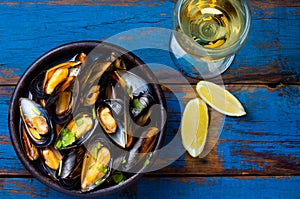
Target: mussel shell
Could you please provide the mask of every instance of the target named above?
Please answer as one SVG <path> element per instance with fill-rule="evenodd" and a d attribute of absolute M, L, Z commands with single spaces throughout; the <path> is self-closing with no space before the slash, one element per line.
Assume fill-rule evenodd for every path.
<path fill-rule="evenodd" d="M 131 120 L 123 101 L 120 99 L 109 99 L 101 101 L 98 105 L 98 107 L 96 110 L 97 115 L 97 119 L 103 131 L 105 132 L 105 128 L 102 127 L 99 117 L 100 117 L 99 112 L 100 109 L 104 107 L 108 107 L 110 110 L 117 124 L 117 128 L 115 133 L 106 133 L 106 134 L 114 143 L 123 148 L 129 147 L 128 144 L 131 139 L 128 137 L 133 134 L 132 133 L 131 125 Z"/>
<path fill-rule="evenodd" d="M 79 91 L 79 83 L 75 77 L 70 83 L 68 88 L 63 89 L 63 91 L 60 87 L 58 91 L 55 96 L 50 95 L 49 99 L 52 98 L 53 98 L 52 104 L 54 105 L 52 107 L 56 109 L 59 98 L 58 97 L 61 93 L 62 92 L 71 92 L 71 100 L 69 101 L 70 103 L 68 107 L 64 112 L 59 115 L 54 112 L 53 116 L 52 117 L 53 121 L 58 124 L 63 124 L 67 122 L 73 115 L 73 113 L 76 108 L 75 109 L 76 105 Z"/>
<path fill-rule="evenodd" d="M 125 159 L 125 164 L 121 165 L 123 166 L 123 170 L 127 172 L 135 172 L 139 171 L 142 167 L 143 166 L 141 163 L 149 152 L 150 152 L 155 145 L 156 139 L 158 136 L 159 131 L 158 128 L 154 127 L 148 127 L 142 133 L 140 137 L 131 150 L 130 150 Z"/>
<path fill-rule="evenodd" d="M 130 113 L 133 119 L 138 125 L 143 126 L 148 123 L 151 114 L 150 107 L 155 104 L 155 100 L 151 94 L 149 93 L 140 93 L 140 95 L 138 96 L 134 96 L 132 101 L 130 103 L 130 109 L 129 107 Z M 139 101 L 137 102 L 144 108 L 135 107 L 135 100 Z"/>
<path fill-rule="evenodd" d="M 95 85 L 100 81 L 102 77 L 106 76 L 108 75 L 104 75 L 105 72 L 111 70 L 112 62 L 109 61 L 97 60 L 89 67 L 84 68 L 81 75 L 80 76 L 80 80 L 79 80 L 81 87 L 82 94 L 82 98 L 86 97 L 84 95 L 88 89 Z"/>
<path fill-rule="evenodd" d="M 20 98 L 19 102 L 20 104 L 20 113 L 22 120 L 25 125 L 26 132 L 31 142 L 37 147 L 46 147 L 50 145 L 54 140 L 55 139 L 55 135 L 53 127 L 52 122 L 46 109 L 45 109 L 38 104 L 32 100 L 27 98 Z M 26 122 L 27 119 L 30 119 L 36 116 L 44 117 L 47 123 L 48 127 L 48 133 L 44 135 L 41 136 L 41 139 L 37 139 L 30 133 L 28 124 Z M 39 113 L 34 113 L 37 112 Z"/>
<path fill-rule="evenodd" d="M 64 188 L 68 190 L 76 189 L 80 189 L 80 180 L 76 179 L 75 180 L 73 179 L 59 179 L 59 184 Z"/>
<path fill-rule="evenodd" d="M 53 179 L 56 180 L 59 180 L 58 174 L 59 174 L 61 167 L 60 163 L 61 165 L 62 156 L 59 151 L 54 148 L 51 146 L 48 148 L 44 148 L 39 151 L 40 152 L 40 156 L 41 158 L 39 159 L 40 163 L 41 166 L 42 164 L 43 172 L 48 175 Z M 43 154 L 43 150 L 49 150 L 53 151 L 54 155 L 55 153 L 57 157 L 59 160 L 59 165 L 57 169 L 54 169 L 50 167 L 46 164 L 46 160 L 44 155 Z M 53 162 L 53 159 L 52 160 Z"/>
<path fill-rule="evenodd" d="M 27 132 L 26 134 L 26 130 L 23 123 L 21 126 L 22 139 L 25 151 L 26 151 L 27 156 L 31 161 L 36 160 L 39 156 L 39 154 L 37 148 L 33 145 L 28 137 Z"/>
<path fill-rule="evenodd" d="M 137 75 L 129 71 L 123 70 L 119 70 L 115 71 L 115 73 L 118 77 L 118 78 L 123 80 L 128 88 L 130 88 L 132 95 L 137 96 L 141 95 L 139 94 L 142 93 L 148 93 L 152 95 L 153 92 L 151 86 L 150 88 L 150 83 L 146 82 L 144 79 Z"/>
<path fill-rule="evenodd" d="M 147 123 L 150 117 L 150 109 L 152 105 L 156 103 L 156 102 L 153 96 L 153 91 L 150 83 L 147 82 L 142 78 L 131 72 L 122 70 L 117 70 L 119 71 L 115 71 L 116 76 L 117 76 L 122 87 L 128 91 L 126 91 L 129 95 L 131 100 L 130 101 L 130 106 L 129 111 L 133 119 L 138 125 L 143 126 Z M 125 87 L 121 84 L 125 84 Z"/>
<path fill-rule="evenodd" d="M 103 183 L 109 176 L 111 172 L 112 168 L 112 163 L 113 161 L 112 156 L 109 145 L 104 139 L 94 138 L 93 138 L 89 144 L 88 142 L 87 148 L 82 165 L 81 182 L 81 190 L 82 192 L 86 192 L 90 191 L 94 189 Z M 107 169 L 105 174 L 102 178 L 98 179 L 96 178 L 93 183 L 86 187 L 83 187 L 83 183 L 85 182 L 86 174 L 89 169 L 91 169 L 92 165 L 87 165 L 90 163 L 91 159 L 92 158 L 95 162 L 94 156 L 98 157 L 98 153 L 104 148 L 106 148 L 106 150 L 109 150 L 110 155 L 110 159 L 107 165 L 106 169 Z M 97 150 L 97 154 L 95 154 L 95 149 Z"/>
<path fill-rule="evenodd" d="M 47 94 L 44 91 L 44 87 L 43 87 L 44 85 L 45 71 L 38 74 L 38 75 L 33 78 L 29 86 L 29 89 L 32 95 L 38 98 L 43 99 L 47 98 Z"/>
<path fill-rule="evenodd" d="M 55 112 L 53 114 L 53 121 L 58 124 L 62 124 L 69 120 L 72 115 L 73 108 L 74 104 L 74 96 L 73 98 L 72 93 L 71 91 L 70 94 L 71 96 L 69 96 L 70 98 L 67 103 L 68 103 L 63 111 L 62 110 L 60 114 L 57 113 L 57 109 L 59 108 L 57 104 L 61 102 L 60 96 L 56 99 L 55 108 Z M 65 92 L 64 90 L 63 92 Z"/>
<path fill-rule="evenodd" d="M 61 130 L 59 134 L 58 138 L 55 143 L 55 147 L 59 149 L 60 150 L 67 150 L 72 149 L 78 147 L 86 142 L 90 137 L 93 133 L 97 125 L 95 125 L 95 121 L 93 119 L 91 114 L 86 112 L 82 112 L 78 114 L 73 118 L 67 122 Z M 61 142 L 63 138 L 63 134 L 62 132 L 68 127 L 69 123 L 75 121 L 82 117 L 86 117 L 90 119 L 91 119 L 92 125 L 91 123 L 91 128 L 88 130 L 82 135 L 77 139 L 76 139 L 71 143 L 65 146 L 61 146 L 57 143 L 60 142 Z M 84 124 L 86 124 L 85 122 Z"/>
<path fill-rule="evenodd" d="M 81 147 L 74 149 L 73 149 L 64 156 L 62 160 L 62 169 L 59 177 L 62 179 L 74 180 L 79 177 L 80 177 L 81 171 L 82 162 L 86 149 L 85 151 L 85 147 L 81 146 L 83 147 Z"/>

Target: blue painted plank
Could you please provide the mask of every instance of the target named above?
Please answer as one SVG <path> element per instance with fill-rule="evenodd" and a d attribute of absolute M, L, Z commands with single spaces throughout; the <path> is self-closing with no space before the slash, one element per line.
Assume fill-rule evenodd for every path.
<path fill-rule="evenodd" d="M 73 41 L 91 39 L 102 40 L 114 35 L 134 28 L 149 27 L 155 27 L 172 28 L 172 14 L 174 3 L 167 1 L 156 1 L 148 6 L 149 1 L 133 1 L 132 6 L 124 5 L 114 6 L 118 1 L 109 2 L 97 4 L 97 2 L 91 6 L 59 1 L 55 3 L 43 1 L 26 1 L 22 3 L 12 2 L 12 6 L 6 1 L 0 5 L 0 43 L 1 47 L 0 64 L 0 84 L 15 84 L 19 77 L 30 64 L 43 53 L 61 44 Z M 300 31 L 299 9 L 294 2 L 290 7 L 288 3 L 275 3 L 271 1 L 265 1 L 261 3 L 257 1 L 250 1 L 253 18 L 249 37 L 246 44 L 237 55 L 235 62 L 223 76 L 224 81 L 231 83 L 242 82 L 268 82 L 272 83 L 285 82 L 299 82 L 300 66 L 298 60 L 298 51 Z M 145 62 L 158 63 L 173 67 L 175 66 L 167 53 L 147 50 L 138 54 Z M 176 82 L 175 74 L 160 66 L 152 67 L 161 81 Z M 161 45 L 168 47 L 168 39 L 163 39 Z M 138 35 L 133 35 L 131 42 L 136 42 Z M 160 38 L 159 34 L 155 37 Z"/>
<path fill-rule="evenodd" d="M 206 175 L 227 174 L 239 175 L 244 174 L 262 175 L 267 173 L 272 175 L 277 174 L 285 175 L 292 174 L 300 174 L 300 126 L 299 119 L 300 90 L 299 86 L 282 86 L 273 89 L 257 85 L 248 86 L 242 85 L 231 85 L 226 87 L 236 95 L 244 106 L 247 112 L 246 116 L 240 118 L 226 117 L 224 127 L 221 134 L 220 140 L 207 157 L 203 159 L 193 159 L 186 153 L 181 152 L 183 149 L 180 141 L 170 150 L 172 157 L 178 156 L 171 165 L 154 173 L 161 175 L 180 175 L 183 171 L 192 174 Z M 12 173 L 27 174 L 25 170 L 18 160 L 10 143 L 7 125 L 7 112 L 9 101 L 9 97 L 12 91 L 12 87 L 0 87 L 0 111 L 1 109 L 0 132 L 0 173 Z M 194 96 L 193 91 L 184 85 L 174 85 L 172 91 L 179 95 L 173 95 L 170 90 L 165 89 L 169 117 L 168 124 L 167 135 L 165 145 L 171 142 L 174 138 L 180 138 L 180 131 L 179 131 L 182 108 L 190 98 Z"/>
<path fill-rule="evenodd" d="M 299 189 L 300 181 L 300 177 L 282 177 L 241 177 L 237 178 L 229 177 L 198 177 L 167 178 L 158 178 L 144 177 L 139 181 L 136 186 L 129 191 L 125 191 L 106 196 L 101 198 L 107 199 L 112 198 L 162 198 L 166 199 L 173 198 L 179 199 L 192 198 L 243 198 L 247 199 L 254 198 L 300 198 L 300 193 Z M 5 198 L 24 199 L 33 197 L 37 199 L 48 198 L 63 198 L 67 199 L 86 198 L 84 197 L 74 197 L 57 192 L 47 187 L 34 179 L 26 178 L 22 179 L 18 178 L 5 179 L 1 178 L 0 182 L 2 186 L 0 186 L 0 197 Z"/>

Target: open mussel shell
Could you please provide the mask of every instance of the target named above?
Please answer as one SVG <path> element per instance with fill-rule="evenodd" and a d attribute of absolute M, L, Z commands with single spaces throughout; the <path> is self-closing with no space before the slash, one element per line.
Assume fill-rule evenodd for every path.
<path fill-rule="evenodd" d="M 68 122 L 66 123 L 59 133 L 58 138 L 55 143 L 55 147 L 60 150 L 70 149 L 75 148 L 81 145 L 86 141 L 87 141 L 92 134 L 96 127 L 94 120 L 91 114 L 86 112 L 83 112 L 78 114 Z"/>
<path fill-rule="evenodd" d="M 65 154 L 62 160 L 61 172 L 59 174 L 60 184 L 67 189 L 72 189 L 78 185 L 80 184 L 80 174 L 81 176 L 83 158 L 86 151 L 84 146 L 80 147 L 72 150 Z"/>
<path fill-rule="evenodd" d="M 135 173 L 133 172 L 138 172 L 143 166 L 147 166 L 148 163 L 144 161 L 148 161 L 150 160 L 145 160 L 145 157 L 151 153 L 151 151 L 155 145 L 156 141 L 156 137 L 157 138 L 159 133 L 159 129 L 155 127 L 148 127 L 141 133 L 140 137 L 126 156 L 122 164 L 122 170 L 128 172 Z"/>
<path fill-rule="evenodd" d="M 62 159 L 63 157 L 59 151 L 54 148 L 55 147 L 50 146 L 42 149 L 40 149 L 40 154 L 41 158 L 40 160 L 42 165 L 44 169 L 44 172 L 54 179 L 57 180 L 61 169 Z"/>
<path fill-rule="evenodd" d="M 124 60 L 124 62 L 127 66 L 126 70 L 137 69 L 134 73 L 140 76 L 148 82 L 156 79 L 150 69 L 135 55 L 117 46 L 103 42 L 87 41 L 82 41 L 71 43 L 60 46 L 44 54 L 32 64 L 20 78 L 11 99 L 9 111 L 9 120 L 10 137 L 17 155 L 28 171 L 36 178 L 44 184 L 52 189 L 68 194 L 74 195 L 80 197 L 84 196 L 93 197 L 97 197 L 123 190 L 138 179 L 144 171 L 134 174 L 123 173 L 126 178 L 122 184 L 114 183 L 107 178 L 99 187 L 96 187 L 87 193 L 83 193 L 79 184 L 72 188 L 74 184 L 73 179 L 66 178 L 62 179 L 60 176 L 59 179 L 50 177 L 48 171 L 44 170 L 44 165 L 41 161 L 43 157 L 39 156 L 36 160 L 32 161 L 28 158 L 24 147 L 24 143 L 22 139 L 20 130 L 23 123 L 19 111 L 19 99 L 22 97 L 30 98 L 39 103 L 42 107 L 46 107 L 46 103 L 51 94 L 41 98 L 33 93 L 31 88 L 33 78 L 38 79 L 38 74 L 42 74 L 51 67 L 66 61 L 79 61 L 84 59 L 77 57 L 82 51 L 89 55 L 80 71 L 79 76 L 75 78 L 78 80 L 81 90 L 82 82 L 86 81 L 83 71 L 90 71 L 89 63 L 93 64 L 96 58 L 99 62 L 104 62 L 109 61 L 113 62 L 100 77 L 108 77 L 107 82 L 101 80 L 91 83 L 99 85 L 108 83 L 112 83 L 111 75 L 115 70 L 123 70 L 123 63 L 108 58 L 112 52 L 122 55 L 120 61 Z M 65 126 L 70 120 L 80 112 L 87 112 L 91 113 L 91 109 L 96 111 L 97 106 L 90 106 L 78 107 L 82 110 L 78 111 L 77 106 L 73 111 L 73 116 L 69 118 L 64 124 L 59 124 L 54 121 L 54 102 L 47 108 L 45 108 L 48 112 L 51 118 L 53 126 L 55 126 L 55 136 L 58 137 L 61 128 Z M 163 94 L 159 85 L 151 84 L 153 91 L 153 95 L 158 104 L 163 104 L 165 108 L 165 102 Z M 130 150 L 132 146 L 123 150 L 123 148 L 117 146 L 102 132 L 96 132 L 96 130 L 102 131 L 97 121 L 94 122 L 98 125 L 93 134 L 99 134 L 106 138 L 113 148 L 125 152 Z M 111 168 L 119 168 L 123 161 L 122 157 L 126 157 L 125 154 L 112 152 L 112 158 L 115 165 Z M 164 135 L 165 127 L 157 140 L 155 147 L 157 149 L 162 146 Z M 73 150 L 67 149 L 58 151 L 64 156 Z M 40 76 L 41 80 L 36 82 L 41 83 L 41 90 L 43 94 L 43 78 L 45 74 Z M 127 92 L 117 92 L 117 98 L 123 95 Z M 57 91 L 62 84 L 61 82 L 52 93 Z M 80 99 L 84 92 L 79 92 L 78 99 Z M 96 77 L 93 73 L 91 77 L 95 78 L 101 74 L 101 72 L 96 75 Z M 37 147 L 40 156 L 40 150 L 45 147 Z M 55 141 L 47 147 L 51 146 L 55 147 Z M 112 170 L 109 177 L 115 176 Z M 86 84 L 86 88 L 90 88 L 91 84 Z M 80 104 L 81 100 L 77 100 L 76 104 Z M 98 97 L 104 100 L 100 93 Z M 162 113 L 163 118 L 166 118 L 165 113 Z M 157 123 L 163 121 L 157 118 Z M 120 159 L 116 161 L 115 157 Z M 134 139 L 133 144 L 137 141 Z"/>
<path fill-rule="evenodd" d="M 134 120 L 138 125 L 143 126 L 147 123 L 150 117 L 150 108 L 152 105 L 156 103 L 154 98 L 152 89 L 149 83 L 147 82 L 142 78 L 131 72 L 123 70 L 118 70 L 114 72 L 119 83 L 128 94 L 130 99 L 130 106 L 129 111 L 131 115 Z"/>
<path fill-rule="evenodd" d="M 20 114 L 26 130 L 26 132 L 30 140 L 35 146 L 40 147 L 45 147 L 49 145 L 53 142 L 55 138 L 55 134 L 53 128 L 51 120 L 47 111 L 47 110 L 32 100 L 27 98 L 20 98 L 19 102 Z"/>
<path fill-rule="evenodd" d="M 52 94 L 48 99 L 47 101 L 48 103 L 51 99 L 53 100 L 50 105 L 52 104 L 52 106 L 55 110 L 53 114 L 53 121 L 58 124 L 63 124 L 69 120 L 73 115 L 72 114 L 75 109 L 76 104 L 79 90 L 79 87 L 78 82 L 74 77 L 70 82 L 66 81 L 66 85 L 64 84 L 59 90 L 54 97 Z M 49 104 L 46 105 L 49 106 Z"/>
<path fill-rule="evenodd" d="M 92 86 L 96 85 L 100 80 L 101 78 L 105 76 L 106 75 L 102 75 L 107 71 L 110 71 L 112 68 L 112 62 L 110 61 L 106 61 L 99 59 L 98 61 L 98 59 L 91 63 L 90 66 L 83 69 L 80 80 L 81 89 L 82 91 L 86 91 L 88 92 Z M 86 93 L 84 92 L 82 93 L 85 94 L 81 97 L 85 98 Z"/>
<path fill-rule="evenodd" d="M 107 143 L 102 139 L 92 139 L 92 140 L 87 146 L 87 151 L 86 151 L 82 165 L 81 182 L 81 191 L 84 192 L 90 191 L 94 189 L 103 183 L 107 178 L 110 174 L 112 167 L 112 157 L 110 149 Z"/>
<path fill-rule="evenodd" d="M 79 74 L 80 68 L 82 63 L 79 61 L 68 61 L 59 64 L 39 73 L 31 82 L 29 89 L 33 96 L 34 96 L 41 99 L 47 98 L 48 96 L 52 95 L 53 92 L 57 91 L 59 87 L 63 85 L 66 80 L 70 77 L 75 77 Z"/>
<path fill-rule="evenodd" d="M 37 159 L 39 156 L 38 150 L 37 149 L 34 144 L 31 143 L 30 139 L 29 139 L 25 129 L 24 124 L 21 127 L 21 129 L 23 144 L 25 150 L 28 158 L 32 161 Z"/>
<path fill-rule="evenodd" d="M 131 120 L 129 115 L 124 103 L 125 102 L 120 99 L 108 99 L 100 102 L 97 106 L 98 106 L 96 110 L 97 119 L 102 129 L 106 134 L 114 143 L 123 148 L 125 148 L 129 147 L 132 141 L 132 136 Z"/>

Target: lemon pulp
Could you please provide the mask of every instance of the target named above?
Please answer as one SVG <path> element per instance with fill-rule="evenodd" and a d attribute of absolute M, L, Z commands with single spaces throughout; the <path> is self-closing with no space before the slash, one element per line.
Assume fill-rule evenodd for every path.
<path fill-rule="evenodd" d="M 184 111 L 182 119 L 181 131 L 182 141 L 184 147 L 189 153 L 192 157 L 196 157 L 200 155 L 204 148 L 206 140 L 208 128 L 208 111 L 207 106 L 205 102 L 199 98 L 195 98 L 195 99 L 190 100 L 187 104 Z"/>

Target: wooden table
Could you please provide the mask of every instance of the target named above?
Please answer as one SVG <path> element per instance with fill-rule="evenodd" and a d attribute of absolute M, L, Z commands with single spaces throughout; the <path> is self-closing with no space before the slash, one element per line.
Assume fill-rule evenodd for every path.
<path fill-rule="evenodd" d="M 300 66 L 299 61 L 300 49 L 300 2 L 296 0 L 277 1 L 267 0 L 249 0 L 252 16 L 252 23 L 249 37 L 246 44 L 237 55 L 233 65 L 222 76 L 225 85 L 243 104 L 248 114 L 240 118 L 227 117 L 218 143 L 204 159 L 192 159 L 186 152 L 172 164 L 160 170 L 146 174 L 137 184 L 126 190 L 107 197 L 108 198 L 122 197 L 159 198 L 229 198 L 237 197 L 250 198 L 300 198 Z M 96 1 L 90 0 L 73 1 L 55 0 L 46 1 L 40 0 L 28 0 L 11 1 L 1 0 L 0 5 L 0 115 L 0 196 L 4 198 L 73 198 L 48 188 L 30 175 L 18 159 L 10 141 L 7 117 L 7 112 L 11 95 L 18 80 L 28 66 L 43 53 L 61 44 L 81 40 L 104 40 L 112 35 L 134 28 L 149 27 L 172 28 L 172 14 L 175 2 L 163 0 L 159 1 L 153 0 L 100 0 Z M 183 106 L 191 97 L 192 89 L 188 89 L 188 85 L 178 83 L 170 71 L 160 68 L 152 68 L 163 85 L 168 107 L 168 118 L 167 140 L 177 131 L 180 124 L 181 113 L 177 106 L 176 99 L 166 85 L 172 85 L 176 92 L 180 96 L 179 103 Z M 157 53 L 150 53 L 139 55 L 148 61 L 173 66 L 172 62 L 165 52 Z M 194 89 L 196 81 L 190 79 Z"/>

